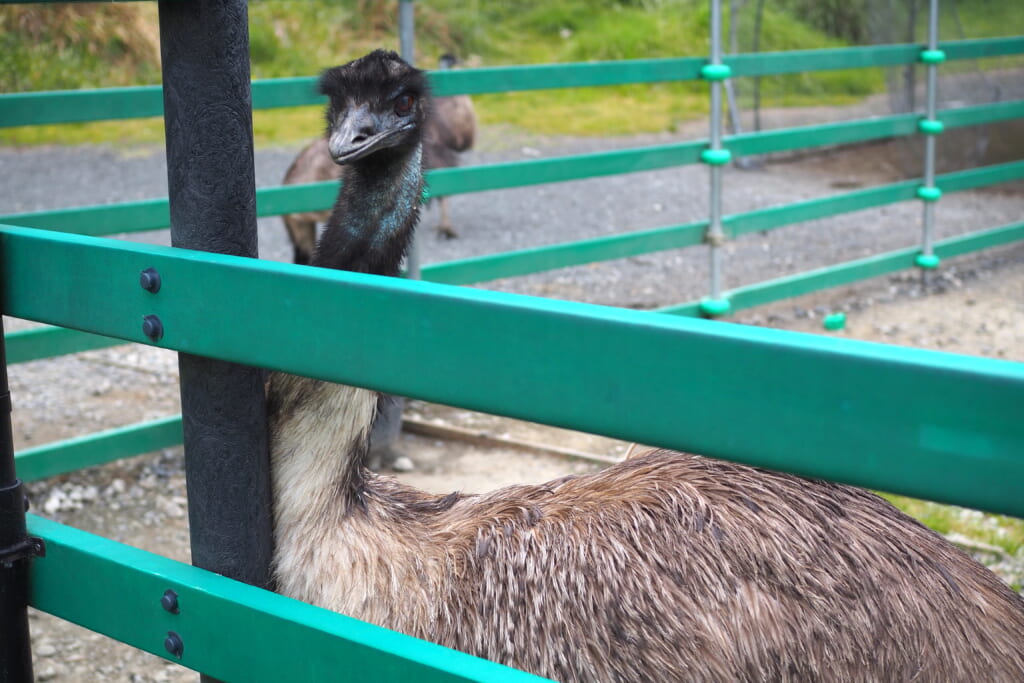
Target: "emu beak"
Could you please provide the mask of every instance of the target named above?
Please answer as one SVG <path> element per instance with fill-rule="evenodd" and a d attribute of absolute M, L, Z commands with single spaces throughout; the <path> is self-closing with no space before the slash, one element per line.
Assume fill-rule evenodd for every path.
<path fill-rule="evenodd" d="M 366 104 L 351 109 L 340 123 L 331 133 L 328 139 L 328 145 L 329 151 L 335 163 L 342 165 L 353 162 L 370 154 L 379 148 L 387 137 L 386 132 L 381 132 L 379 121 L 371 112 Z"/>

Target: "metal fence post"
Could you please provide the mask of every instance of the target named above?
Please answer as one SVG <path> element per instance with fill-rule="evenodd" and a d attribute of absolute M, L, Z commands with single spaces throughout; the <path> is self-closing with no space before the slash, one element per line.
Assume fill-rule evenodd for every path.
<path fill-rule="evenodd" d="M 722 145 L 722 125 L 723 81 L 730 76 L 729 68 L 722 63 L 721 14 L 721 0 L 711 0 L 710 43 L 710 61 L 702 70 L 702 77 L 710 82 L 710 127 L 709 146 L 701 155 L 701 160 L 709 166 L 710 188 L 709 225 L 704 239 L 709 247 L 710 295 L 701 302 L 701 311 L 708 316 L 723 315 L 728 313 L 730 306 L 728 300 L 722 298 L 721 265 L 721 248 L 727 239 L 722 226 L 722 167 L 730 161 L 731 155 Z"/>
<path fill-rule="evenodd" d="M 25 518 L 26 506 L 22 483 L 16 476 L 11 419 L 11 403 L 8 382 L 2 319 L 0 319 L 0 681 L 15 683 L 33 683 L 33 673 L 31 647 L 27 609 L 29 588 L 29 564 L 33 556 L 42 554 L 42 542 L 27 535 Z"/>
<path fill-rule="evenodd" d="M 415 65 L 415 38 L 414 5 L 413 0 L 401 0 L 399 4 L 399 25 L 400 55 L 409 65 Z M 419 236 L 418 230 L 413 235 L 407 256 L 407 277 L 411 279 L 421 279 Z"/>
<path fill-rule="evenodd" d="M 922 51 L 920 59 L 926 64 L 927 75 L 926 86 L 926 117 L 919 121 L 919 131 L 925 135 L 924 145 L 924 184 L 916 191 L 923 204 L 922 237 L 921 253 L 916 257 L 916 264 L 921 267 L 926 278 L 929 271 L 938 267 L 940 260 L 933 250 L 935 213 L 935 203 L 941 196 L 941 190 L 935 185 L 935 159 L 936 137 L 943 129 L 943 123 L 936 119 L 937 103 L 937 66 L 945 59 L 945 55 L 938 47 L 938 17 L 939 9 L 938 0 L 930 0 L 927 49 Z"/>
<path fill-rule="evenodd" d="M 159 10 L 172 244 L 177 247 L 257 257 L 256 213 L 247 15 L 246 0 L 178 0 L 159 3 Z M 267 441 L 263 370 L 186 354 L 179 354 L 179 360 L 192 559 L 195 565 L 253 585 L 269 587 L 272 550 L 272 502 Z M 174 335 L 174 320 L 161 321 L 167 337 Z M 173 288 L 173 282 L 163 282 L 163 291 Z"/>

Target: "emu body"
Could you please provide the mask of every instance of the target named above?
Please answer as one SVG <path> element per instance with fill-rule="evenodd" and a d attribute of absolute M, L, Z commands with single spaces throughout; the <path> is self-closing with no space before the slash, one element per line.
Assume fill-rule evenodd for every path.
<path fill-rule="evenodd" d="M 1024 680 L 1024 603 L 997 577 L 944 540 L 873 494 L 857 489 L 674 452 L 655 451 L 595 473 L 531 486 L 512 486 L 482 495 L 430 495 L 361 467 L 378 398 L 376 392 L 275 373 L 268 398 L 275 497 L 275 575 L 280 592 L 370 622 L 561 681 L 778 680 Z M 314 257 L 315 265 L 394 275 L 416 221 L 421 134 L 426 98 L 422 78 L 392 53 L 378 52 L 324 74 L 320 87 L 330 96 L 328 141 L 333 157 L 346 163 L 339 200 Z"/>

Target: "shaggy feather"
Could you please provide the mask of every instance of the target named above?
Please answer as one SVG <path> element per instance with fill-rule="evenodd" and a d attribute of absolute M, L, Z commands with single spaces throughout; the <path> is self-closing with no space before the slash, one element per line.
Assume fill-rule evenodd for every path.
<path fill-rule="evenodd" d="M 373 391 L 274 374 L 269 397 L 275 499 L 276 579 L 282 593 L 376 624 L 561 681 L 976 681 L 1024 681 L 1024 602 L 996 576 L 936 534 L 876 496 L 860 489 L 669 451 L 634 456 L 604 471 L 531 486 L 512 486 L 482 495 L 430 495 L 361 468 L 377 398 Z M 378 161 L 361 160 L 353 169 L 361 192 L 338 204 L 316 255 L 322 265 L 393 274 L 416 218 L 404 197 L 421 187 L 410 169 L 420 142 L 414 136 Z M 347 93 L 346 77 L 366 85 L 351 67 L 329 85 Z M 388 186 L 400 199 L 386 199 Z"/>

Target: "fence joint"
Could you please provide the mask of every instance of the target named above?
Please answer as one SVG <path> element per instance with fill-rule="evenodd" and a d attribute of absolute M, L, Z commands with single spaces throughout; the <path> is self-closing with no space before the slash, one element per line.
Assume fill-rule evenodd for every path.
<path fill-rule="evenodd" d="M 700 158 L 703 163 L 714 166 L 720 166 L 728 164 L 732 158 L 731 152 L 727 149 L 709 149 L 701 150 Z"/>
<path fill-rule="evenodd" d="M 723 64 L 706 64 L 700 68 L 700 74 L 703 79 L 709 81 L 722 81 L 731 77 L 731 69 L 729 65 Z"/>
<path fill-rule="evenodd" d="M 726 298 L 713 298 L 709 297 L 701 300 L 699 308 L 702 313 L 707 317 L 717 317 L 727 315 L 731 310 L 731 302 Z"/>

